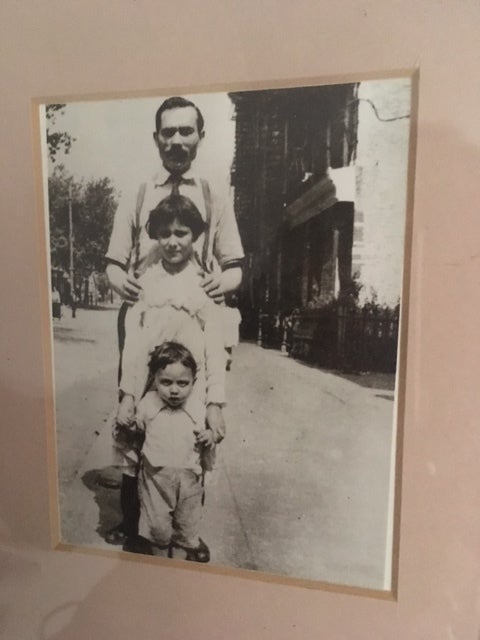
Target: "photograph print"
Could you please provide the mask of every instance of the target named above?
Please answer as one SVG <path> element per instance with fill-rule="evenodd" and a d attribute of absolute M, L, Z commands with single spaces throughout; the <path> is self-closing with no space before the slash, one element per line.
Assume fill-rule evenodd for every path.
<path fill-rule="evenodd" d="M 54 499 L 59 529 L 52 534 L 62 547 L 124 552 L 131 560 L 144 555 L 176 566 L 226 568 L 247 576 L 391 592 L 395 585 L 400 439 L 403 378 L 401 328 L 405 320 L 404 263 L 413 82 L 410 76 L 344 83 L 250 90 L 105 99 L 51 100 L 39 105 L 49 282 L 55 425 L 51 425 L 56 455 Z"/>

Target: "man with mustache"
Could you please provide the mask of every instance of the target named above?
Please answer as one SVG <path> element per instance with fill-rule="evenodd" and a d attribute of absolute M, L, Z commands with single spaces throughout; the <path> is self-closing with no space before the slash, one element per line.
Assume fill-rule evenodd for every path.
<path fill-rule="evenodd" d="M 243 250 L 233 209 L 229 203 L 212 190 L 208 182 L 199 176 L 192 165 L 196 157 L 198 147 L 205 135 L 203 114 L 194 103 L 182 97 L 171 97 L 164 101 L 156 113 L 153 139 L 159 153 L 162 164 L 153 179 L 141 185 L 135 202 L 121 201 L 116 213 L 108 250 L 106 255 L 107 263 L 106 272 L 112 287 L 124 300 L 119 316 L 118 325 L 119 346 L 121 355 L 125 338 L 125 317 L 129 307 L 137 301 L 141 291 L 137 279 L 149 265 L 158 262 L 158 243 L 150 239 L 145 227 L 150 212 L 166 197 L 173 193 L 184 195 L 194 202 L 208 226 L 206 232 L 200 236 L 195 245 L 196 253 L 204 269 L 203 286 L 207 294 L 218 303 L 223 302 L 225 294 L 235 291 L 241 285 Z M 124 544 L 124 550 L 137 551 L 135 542 L 139 511 L 135 464 L 124 468 L 121 487 L 122 523 L 107 533 L 106 540 L 113 544 Z M 207 419 L 218 420 L 217 407 L 209 405 L 207 409 Z M 121 377 L 121 358 L 120 354 L 119 381 Z M 135 411 L 132 404 L 131 415 Z"/>

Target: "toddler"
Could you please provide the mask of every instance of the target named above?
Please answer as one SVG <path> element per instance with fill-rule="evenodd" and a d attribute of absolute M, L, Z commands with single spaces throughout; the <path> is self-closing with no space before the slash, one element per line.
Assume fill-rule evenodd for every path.
<path fill-rule="evenodd" d="M 138 404 L 136 418 L 137 429 L 144 434 L 139 480 L 140 515 L 139 526 L 139 535 L 150 541 L 155 555 L 171 555 L 174 547 L 186 550 L 186 559 L 199 562 L 208 562 L 210 558 L 209 549 L 198 534 L 201 517 L 204 490 L 203 483 L 204 466 L 202 453 L 211 450 L 215 444 L 215 437 L 212 431 L 200 422 L 195 409 L 190 402 L 197 375 L 197 365 L 190 351 L 182 345 L 175 342 L 166 342 L 154 349 L 149 362 L 149 389 Z"/>

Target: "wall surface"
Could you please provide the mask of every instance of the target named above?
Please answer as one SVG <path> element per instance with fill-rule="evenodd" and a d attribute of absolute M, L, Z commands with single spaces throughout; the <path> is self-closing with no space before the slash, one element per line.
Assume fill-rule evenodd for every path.
<path fill-rule="evenodd" d="M 480 305 L 480 218 L 477 211 L 480 198 L 480 82 L 480 7 L 477 1 L 445 2 L 438 0 L 347 0 L 335 3 L 325 0 L 216 2 L 134 0 L 65 2 L 58 0 L 3 0 L 0 6 L 0 60 L 2 93 L 0 166 L 2 231 L 0 243 L 1 291 L 0 395 L 2 411 L 2 440 L 0 536 L 0 629 L 7 640 L 46 638 L 72 640 L 88 638 L 142 639 L 339 639 L 477 640 L 480 627 L 480 543 L 479 486 L 480 344 L 478 336 Z M 114 92 L 329 76 L 416 67 L 421 70 L 410 303 L 398 602 L 392 602 L 93 556 L 50 550 L 48 487 L 41 314 L 46 294 L 41 270 L 32 153 L 30 98 L 37 96 Z"/>
<path fill-rule="evenodd" d="M 362 230 L 360 242 L 353 245 L 353 272 L 359 272 L 359 281 L 363 286 L 360 292 L 360 300 L 370 300 L 375 294 L 379 303 L 394 307 L 398 302 L 401 288 L 404 244 L 405 208 L 407 193 L 405 188 L 408 174 L 408 148 L 411 119 L 404 115 L 411 113 L 411 79 L 396 78 L 385 84 L 377 81 L 361 83 L 359 89 L 359 123 L 357 137 L 358 141 L 355 164 L 357 169 L 357 192 L 355 218 L 355 225 Z M 375 104 L 382 121 L 373 110 L 371 104 Z"/>

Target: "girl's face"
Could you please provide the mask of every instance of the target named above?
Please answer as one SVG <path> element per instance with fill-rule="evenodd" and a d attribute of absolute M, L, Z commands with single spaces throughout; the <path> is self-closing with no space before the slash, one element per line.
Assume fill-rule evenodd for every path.
<path fill-rule="evenodd" d="M 157 238 L 159 245 L 162 260 L 176 271 L 180 271 L 188 262 L 191 258 L 193 253 L 193 237 L 192 230 L 175 219 L 172 223 L 159 229 Z"/>
<path fill-rule="evenodd" d="M 169 364 L 162 370 L 158 371 L 155 375 L 155 387 L 161 399 L 169 406 L 173 408 L 181 406 L 190 394 L 194 383 L 194 377 L 192 371 L 181 363 L 175 363 Z"/>

